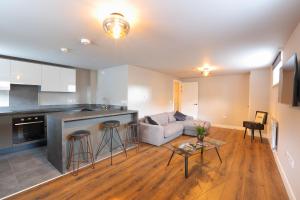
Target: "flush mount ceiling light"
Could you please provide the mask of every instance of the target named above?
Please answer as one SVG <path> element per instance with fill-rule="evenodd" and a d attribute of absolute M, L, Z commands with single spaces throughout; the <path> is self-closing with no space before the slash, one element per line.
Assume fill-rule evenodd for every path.
<path fill-rule="evenodd" d="M 203 67 L 198 67 L 197 69 L 200 71 L 202 75 L 206 77 L 210 75 L 210 74 L 213 69 L 212 67 L 206 65 Z"/>
<path fill-rule="evenodd" d="M 103 22 L 103 27 L 105 32 L 111 37 L 115 39 L 118 39 L 123 38 L 129 33 L 130 27 L 129 23 L 125 20 L 123 15 L 119 13 L 111 13 Z"/>
<path fill-rule="evenodd" d="M 61 50 L 60 51 L 64 53 L 66 53 L 70 52 L 70 49 L 63 47 L 59 49 Z"/>
<path fill-rule="evenodd" d="M 80 40 L 80 43 L 83 45 L 87 45 L 91 44 L 91 41 L 89 39 L 83 38 Z"/>

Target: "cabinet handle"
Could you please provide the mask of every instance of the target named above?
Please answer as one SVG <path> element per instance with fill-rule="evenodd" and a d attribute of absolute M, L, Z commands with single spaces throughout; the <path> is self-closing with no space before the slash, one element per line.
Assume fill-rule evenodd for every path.
<path fill-rule="evenodd" d="M 14 124 L 14 126 L 28 125 L 31 124 L 44 123 L 44 121 L 34 121 L 36 122 L 32 122 L 18 123 Z"/>

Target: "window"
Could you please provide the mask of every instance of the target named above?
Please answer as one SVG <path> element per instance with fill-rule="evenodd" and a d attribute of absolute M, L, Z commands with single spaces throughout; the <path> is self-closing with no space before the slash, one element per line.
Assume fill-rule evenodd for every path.
<path fill-rule="evenodd" d="M 272 85 L 274 86 L 278 84 L 279 84 L 280 78 L 280 70 L 283 64 L 282 57 L 282 52 L 279 52 L 279 53 L 273 63 L 273 83 Z"/>

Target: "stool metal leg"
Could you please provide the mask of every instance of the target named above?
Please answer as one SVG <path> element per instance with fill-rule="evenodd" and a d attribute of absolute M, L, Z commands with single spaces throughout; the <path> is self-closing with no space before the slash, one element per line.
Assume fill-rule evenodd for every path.
<path fill-rule="evenodd" d="M 113 130 L 111 127 L 110 130 L 110 145 L 111 159 L 111 166 L 112 164 L 112 153 L 113 155 L 112 148 L 113 134 Z"/>
<path fill-rule="evenodd" d="M 138 153 L 140 146 L 140 138 L 138 132 L 138 127 L 136 127 L 138 126 L 134 127 L 135 137 L 136 137 L 137 151 Z"/>
<path fill-rule="evenodd" d="M 80 144 L 80 151 L 82 158 L 82 160 L 86 160 L 87 159 L 87 163 L 88 162 L 88 158 L 87 158 L 84 157 L 86 156 L 85 153 L 83 144 L 82 139 L 79 140 Z"/>
<path fill-rule="evenodd" d="M 71 165 L 73 157 L 74 150 L 73 147 L 73 140 L 72 138 L 69 142 L 69 156 L 68 154 L 69 157 L 68 158 L 67 169 L 69 169 Z"/>
<path fill-rule="evenodd" d="M 93 150 L 90 138 L 90 136 L 88 136 L 87 139 L 87 147 L 89 154 L 88 152 L 88 157 L 89 155 L 92 163 L 92 168 L 94 169 L 95 168 L 94 163 L 94 159 Z"/>
<path fill-rule="evenodd" d="M 126 128 L 125 142 L 125 146 L 126 150 L 128 146 L 128 142 L 130 145 L 130 127 L 128 124 Z"/>
<path fill-rule="evenodd" d="M 123 144 L 120 136 L 117 128 L 115 129 L 118 137 L 120 141 L 126 156 L 127 159 L 127 152 L 125 146 L 124 148 L 124 144 Z"/>
<path fill-rule="evenodd" d="M 73 137 L 72 142 L 72 161 L 73 173 L 75 169 L 75 155 L 74 150 L 75 140 Z"/>
<path fill-rule="evenodd" d="M 95 157 L 97 158 L 99 153 L 100 153 L 103 148 L 105 147 L 108 142 L 108 140 L 105 140 L 105 142 L 103 146 L 102 145 L 104 140 L 107 135 L 107 133 L 108 129 L 105 129 L 105 130 L 100 143 L 98 146 L 98 147 Z"/>

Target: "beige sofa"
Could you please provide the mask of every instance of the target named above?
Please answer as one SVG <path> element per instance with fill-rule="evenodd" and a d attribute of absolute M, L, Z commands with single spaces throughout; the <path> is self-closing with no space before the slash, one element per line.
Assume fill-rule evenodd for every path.
<path fill-rule="evenodd" d="M 159 146 L 172 140 L 183 134 L 192 136 L 196 136 L 196 126 L 203 126 L 209 133 L 210 123 L 206 121 L 194 120 L 193 117 L 187 116 L 186 121 L 177 121 L 174 117 L 174 112 L 167 112 L 160 114 L 149 116 L 160 125 L 153 125 L 146 123 L 143 119 L 140 123 L 140 130 L 141 138 L 143 142 Z"/>

